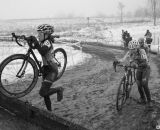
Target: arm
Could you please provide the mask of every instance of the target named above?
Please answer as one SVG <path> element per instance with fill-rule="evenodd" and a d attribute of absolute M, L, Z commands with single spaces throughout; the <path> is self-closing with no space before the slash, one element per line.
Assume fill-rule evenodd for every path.
<path fill-rule="evenodd" d="M 148 58 L 146 53 L 144 49 L 140 49 L 141 59 L 144 60 L 148 61 Z"/>
<path fill-rule="evenodd" d="M 147 34 L 146 32 L 144 36 L 148 35 Z"/>
<path fill-rule="evenodd" d="M 52 46 L 50 41 L 46 40 L 42 45 L 42 46 L 39 45 L 38 44 L 37 49 L 42 56 L 45 56 L 51 48 Z"/>
<path fill-rule="evenodd" d="M 42 56 L 46 55 L 46 53 L 50 50 L 52 46 L 50 42 L 51 41 L 46 40 L 42 45 L 41 47 L 38 41 L 35 36 L 29 36 L 31 37 L 27 37 L 27 42 L 28 40 L 29 46 L 33 49 L 37 49 Z"/>
<path fill-rule="evenodd" d="M 125 62 L 130 56 L 130 55 L 129 51 L 128 51 L 123 58 L 119 59 L 120 62 Z"/>
<path fill-rule="evenodd" d="M 150 37 L 152 37 L 152 33 L 150 33 Z"/>

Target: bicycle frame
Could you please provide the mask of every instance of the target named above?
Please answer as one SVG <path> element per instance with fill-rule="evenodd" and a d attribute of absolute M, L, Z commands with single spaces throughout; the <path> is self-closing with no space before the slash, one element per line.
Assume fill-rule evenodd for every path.
<path fill-rule="evenodd" d="M 126 81 L 128 85 L 133 85 L 135 81 L 135 79 L 133 82 L 133 78 L 136 79 L 135 76 L 135 69 L 130 69 L 132 68 L 125 67 L 125 72 L 124 76 L 126 77 Z M 130 78 L 131 76 L 131 80 Z M 129 80 L 130 80 L 130 81 L 129 82 Z"/>
<path fill-rule="evenodd" d="M 21 67 L 16 76 L 20 78 L 24 75 L 25 71 L 26 67 L 27 69 L 27 64 L 28 64 L 27 60 L 30 56 L 30 53 L 33 57 L 33 58 L 37 65 L 39 72 L 39 74 L 37 75 L 41 76 L 42 74 L 42 68 L 41 64 L 38 60 L 36 56 L 33 51 L 33 50 L 30 46 L 29 44 L 28 44 L 29 48 L 26 54 L 26 56 L 23 62 Z M 28 40 L 29 42 L 30 38 L 25 36 L 26 35 L 20 35 L 22 36 L 17 35 L 14 33 L 12 33 L 12 37 L 15 38 L 16 43 L 20 46 L 21 46 L 23 45 L 19 43 L 18 39 L 22 39 L 27 41 L 27 43 L 29 43 Z M 55 59 L 57 63 L 58 67 L 61 67 L 61 63 L 55 58 Z M 53 37 L 52 35 L 52 40 L 54 40 L 54 38 L 59 38 L 59 36 L 58 35 L 54 35 Z"/>
<path fill-rule="evenodd" d="M 23 62 L 21 67 L 20 68 L 20 69 L 17 74 L 16 76 L 19 78 L 21 78 L 24 74 L 28 64 L 27 60 L 30 56 L 30 53 L 33 57 L 35 62 L 36 62 L 39 72 L 39 76 L 43 75 L 42 74 L 42 68 L 40 63 L 34 53 L 32 49 L 31 50 L 30 46 L 26 54 L 26 58 Z"/>

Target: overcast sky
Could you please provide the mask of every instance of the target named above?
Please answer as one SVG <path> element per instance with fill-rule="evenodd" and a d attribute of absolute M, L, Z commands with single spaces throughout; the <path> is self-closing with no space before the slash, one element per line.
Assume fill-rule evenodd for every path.
<path fill-rule="evenodd" d="M 145 3 L 146 0 L 0 0 L 0 19 L 14 19 L 33 18 L 37 18 L 56 17 L 61 17 L 70 15 L 86 17 L 94 16 L 100 14 L 104 14 L 109 15 L 114 14 L 114 15 L 118 13 L 118 2 L 122 2 L 125 6 L 124 11 L 126 12 L 130 11 L 132 12 L 138 7 L 143 7 Z"/>

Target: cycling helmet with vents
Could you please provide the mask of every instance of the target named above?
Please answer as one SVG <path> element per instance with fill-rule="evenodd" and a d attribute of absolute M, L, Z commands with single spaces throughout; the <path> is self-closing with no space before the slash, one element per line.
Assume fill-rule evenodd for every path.
<path fill-rule="evenodd" d="M 45 34 L 52 34 L 54 31 L 54 27 L 48 24 L 41 24 L 43 25 L 39 25 L 37 28 L 37 31 L 39 31 Z"/>
<path fill-rule="evenodd" d="M 128 45 L 128 49 L 131 49 L 129 50 L 135 49 L 139 47 L 139 42 L 135 40 L 131 40 L 133 41 L 130 41 Z"/>

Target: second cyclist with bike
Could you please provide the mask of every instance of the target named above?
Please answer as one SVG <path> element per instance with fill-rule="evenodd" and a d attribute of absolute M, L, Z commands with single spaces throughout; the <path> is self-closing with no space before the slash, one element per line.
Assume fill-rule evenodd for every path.
<path fill-rule="evenodd" d="M 144 49 L 141 49 L 138 42 L 136 41 L 131 41 L 128 46 L 129 51 L 128 51 L 124 57 L 118 60 L 114 61 L 114 63 L 121 63 L 127 61 L 132 61 L 137 68 L 136 77 L 136 82 L 138 87 L 139 95 L 140 93 L 140 98 L 139 103 L 145 104 L 147 103 L 150 107 L 151 105 L 151 98 L 150 91 L 148 86 L 148 82 L 150 73 L 150 68 L 148 58 L 146 53 Z"/>

